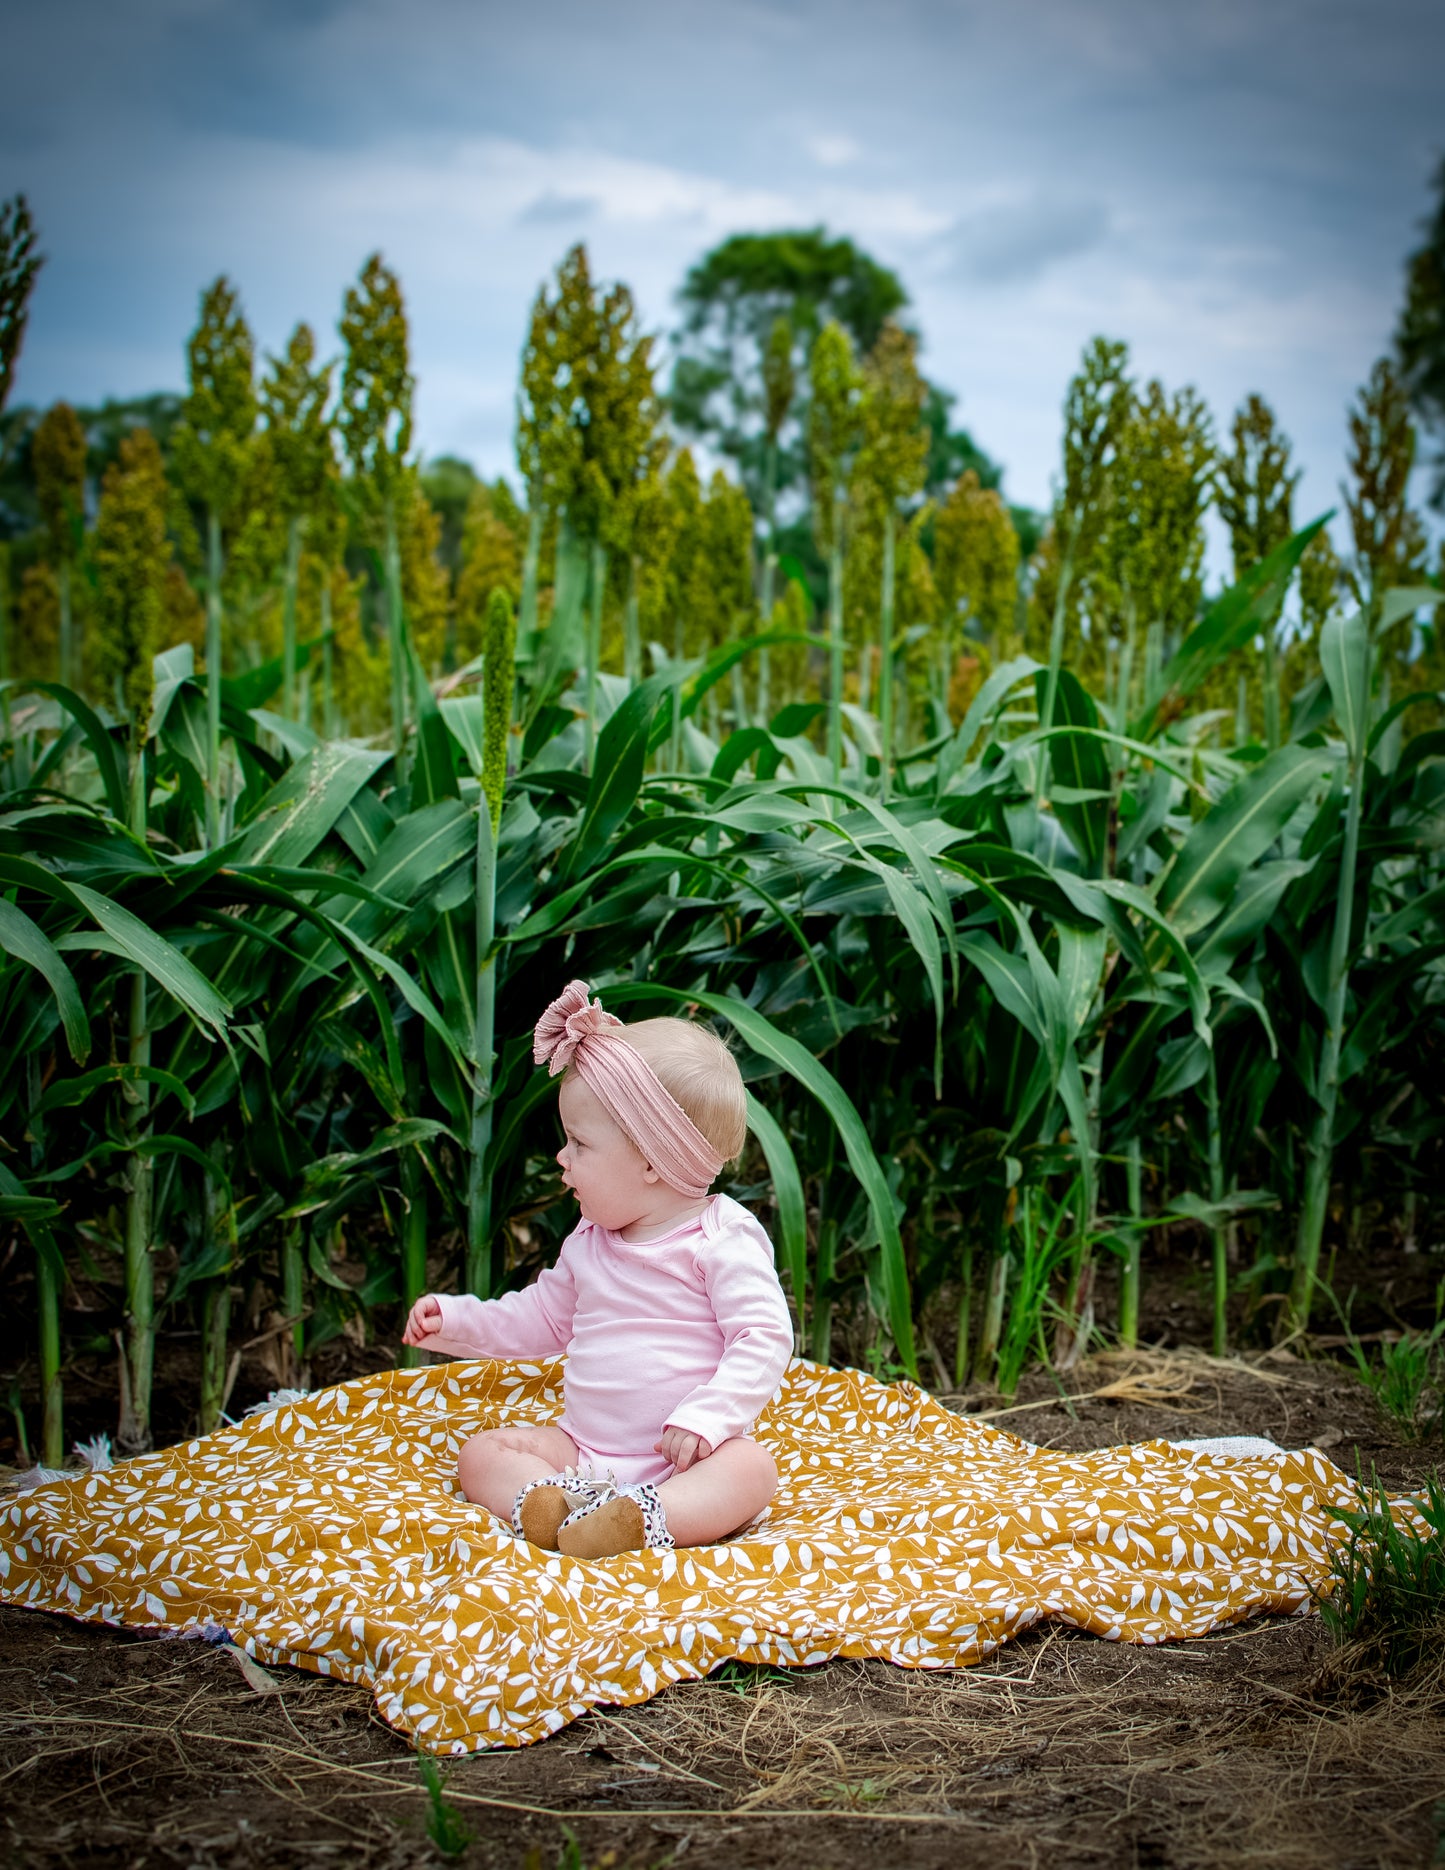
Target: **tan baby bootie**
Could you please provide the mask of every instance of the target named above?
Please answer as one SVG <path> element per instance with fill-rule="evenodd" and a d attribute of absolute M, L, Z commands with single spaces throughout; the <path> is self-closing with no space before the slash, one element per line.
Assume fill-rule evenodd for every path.
<path fill-rule="evenodd" d="M 569 1468 L 557 1474 L 532 1481 L 520 1491 L 514 1504 L 512 1526 L 516 1535 L 543 1549 L 558 1550 L 558 1530 L 569 1515 L 593 1502 L 610 1497 L 611 1483 Z"/>
<path fill-rule="evenodd" d="M 556 1534 L 556 1548 L 567 1556 L 593 1560 L 645 1549 L 670 1550 L 675 1543 L 667 1527 L 664 1509 L 656 1488 L 650 1484 L 620 1486 L 601 1498 L 582 1504 L 562 1522 Z"/>

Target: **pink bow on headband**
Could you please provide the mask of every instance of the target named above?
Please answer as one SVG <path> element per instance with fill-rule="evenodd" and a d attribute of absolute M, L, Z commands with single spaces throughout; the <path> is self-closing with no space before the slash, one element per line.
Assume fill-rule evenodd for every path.
<path fill-rule="evenodd" d="M 534 1030 L 534 1063 L 548 1063 L 549 1075 L 557 1076 L 573 1062 L 578 1048 L 589 1036 L 603 1034 L 624 1024 L 621 1020 L 603 1009 L 599 1000 L 590 1002 L 588 984 L 575 979 L 547 1008 L 536 1023 Z"/>
<path fill-rule="evenodd" d="M 634 1047 L 620 1034 L 623 1022 L 590 999 L 588 984 L 576 979 L 546 1009 L 534 1027 L 534 1063 L 547 1064 L 552 1077 L 572 1066 L 664 1182 L 696 1200 L 706 1196 L 726 1161 L 706 1139 Z"/>

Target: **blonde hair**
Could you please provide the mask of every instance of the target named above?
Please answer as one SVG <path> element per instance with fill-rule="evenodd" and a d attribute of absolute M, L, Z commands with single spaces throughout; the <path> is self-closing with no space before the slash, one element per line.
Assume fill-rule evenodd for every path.
<path fill-rule="evenodd" d="M 727 1162 L 741 1154 L 747 1134 L 746 1096 L 739 1068 L 725 1042 L 708 1027 L 681 1018 L 661 1017 L 627 1024 L 620 1035 L 633 1046 L 692 1123 Z"/>

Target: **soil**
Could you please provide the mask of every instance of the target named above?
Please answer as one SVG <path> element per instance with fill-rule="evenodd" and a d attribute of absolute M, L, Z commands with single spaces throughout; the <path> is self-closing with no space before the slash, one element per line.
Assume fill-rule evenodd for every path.
<path fill-rule="evenodd" d="M 468 1834 L 451 1859 L 474 1870 L 635 1870 L 850 1866 L 869 1858 L 907 1870 L 966 1864 L 1124 1867 L 1424 1865 L 1439 1860 L 1445 1825 L 1445 1699 L 1432 1692 L 1342 1693 L 1327 1630 L 1313 1617 L 1264 1620 L 1157 1650 L 1117 1646 L 1053 1627 L 1034 1631 L 981 1667 L 936 1673 L 844 1661 L 797 1673 L 730 1665 L 704 1682 L 674 1687 L 641 1709 L 596 1712 L 530 1749 L 477 1755 L 442 1767 L 444 1815 Z M 37 1870 L 106 1865 L 268 1870 L 334 1862 L 376 1870 L 441 1864 L 417 1755 L 373 1714 L 367 1692 L 282 1668 L 244 1673 L 235 1652 L 0 1609 L 0 1864 Z M 1274 1351 L 1216 1363 L 1184 1350 L 1131 1364 L 1116 1355 L 1089 1359 L 1060 1380 L 1030 1376 L 1011 1408 L 979 1411 L 1035 1441 L 1073 1450 L 1151 1437 L 1254 1433 L 1324 1448 L 1345 1468 L 1403 1489 L 1433 1469 L 1439 1445 L 1402 1439 L 1366 1389 L 1337 1363 Z M 1132 1399 L 1088 1398 L 1124 1381 Z M 1163 1401 L 1140 1400 L 1150 1386 L 1183 1391 Z"/>

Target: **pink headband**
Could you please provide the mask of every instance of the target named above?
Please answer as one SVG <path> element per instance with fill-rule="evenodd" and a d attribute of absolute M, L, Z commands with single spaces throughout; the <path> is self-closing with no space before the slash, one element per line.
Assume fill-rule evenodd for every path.
<path fill-rule="evenodd" d="M 548 1064 L 551 1077 L 572 1066 L 665 1183 L 693 1199 L 705 1197 L 726 1161 L 705 1138 L 634 1047 L 618 1032 L 624 1023 L 589 998 L 588 984 L 576 979 L 546 1009 L 534 1028 L 534 1062 Z"/>

